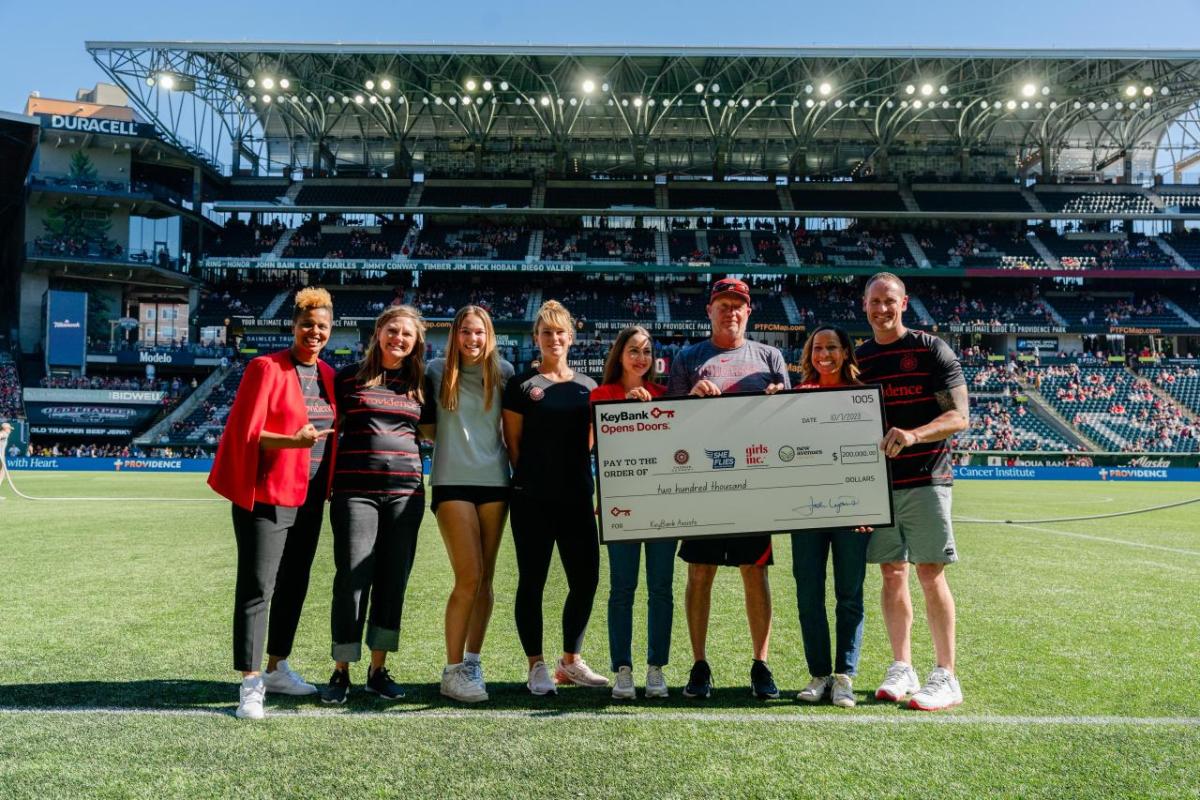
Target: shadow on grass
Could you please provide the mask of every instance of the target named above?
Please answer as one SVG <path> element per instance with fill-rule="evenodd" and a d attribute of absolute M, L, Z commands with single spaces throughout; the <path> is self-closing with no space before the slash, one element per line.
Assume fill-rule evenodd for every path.
<path fill-rule="evenodd" d="M 701 712 L 811 709 L 816 712 L 829 710 L 829 702 L 814 705 L 794 702 L 795 691 L 783 692 L 780 699 L 764 701 L 752 697 L 747 686 L 717 688 L 708 700 L 691 700 L 683 697 L 681 687 L 672 687 L 670 698 L 646 700 L 640 688 L 637 701 L 614 700 L 608 688 L 561 687 L 557 696 L 534 697 L 521 682 L 493 682 L 488 684 L 490 700 L 474 704 L 460 703 L 441 696 L 439 683 L 405 684 L 406 697 L 391 702 L 365 692 L 361 684 L 355 684 L 345 705 L 325 705 L 318 696 L 296 697 L 268 695 L 268 708 L 293 711 L 324 710 L 340 714 L 393 712 L 397 715 L 425 711 L 470 713 L 473 709 L 565 717 L 573 713 L 636 712 L 652 714 L 656 709 Z M 232 712 L 237 700 L 237 681 L 162 679 L 134 681 L 89 681 L 0 685 L 0 710 L 14 708 L 55 710 L 64 708 L 194 710 Z M 896 707 L 895 703 L 877 703 L 868 692 L 858 692 L 860 707 L 879 708 Z"/>

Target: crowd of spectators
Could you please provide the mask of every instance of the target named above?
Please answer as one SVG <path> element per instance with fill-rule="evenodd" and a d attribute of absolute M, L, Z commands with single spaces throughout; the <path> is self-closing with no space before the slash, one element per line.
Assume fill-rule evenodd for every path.
<path fill-rule="evenodd" d="M 44 376 L 38 381 L 41 388 L 66 389 L 117 390 L 154 391 L 164 393 L 166 398 L 175 399 L 184 397 L 198 386 L 196 377 L 186 380 L 177 376 L 170 379 L 152 379 L 135 376 L 109 376 L 93 375 L 91 376 Z"/>
<path fill-rule="evenodd" d="M 970 429 L 956 437 L 953 445 L 955 449 L 965 451 L 1040 451 L 1065 451 L 1070 449 L 1066 443 L 1048 440 L 1044 437 L 1036 434 L 1026 428 L 1024 421 L 1032 416 L 1023 403 L 1013 403 L 994 400 L 989 402 L 972 404 Z"/>
<path fill-rule="evenodd" d="M 47 235 L 35 239 L 33 244 L 34 254 L 41 255 L 86 258 L 123 259 L 126 251 L 121 244 L 110 239 L 106 236 L 95 238 L 61 235 Z"/>
<path fill-rule="evenodd" d="M 1002 299 L 992 296 L 987 299 L 979 297 L 969 297 L 961 290 L 932 288 L 921 292 L 920 298 L 934 320 L 941 324 L 960 324 L 996 328 L 1019 323 L 1024 324 L 1054 326 L 1058 324 L 1054 316 L 1045 306 L 1039 297 L 1035 288 L 1030 288 L 1015 296 Z"/>
<path fill-rule="evenodd" d="M 27 449 L 27 455 L 41 457 L 115 458 L 140 459 L 208 459 L 213 457 L 213 452 L 199 447 L 157 447 L 143 448 L 139 446 L 126 444 L 68 443 L 54 443 L 49 445 L 44 444 L 30 445 Z"/>
<path fill-rule="evenodd" d="M 0 355 L 0 420 L 9 420 L 24 418 L 21 382 L 15 365 L 6 355 Z"/>
<path fill-rule="evenodd" d="M 529 233 L 528 228 L 502 225 L 459 229 L 427 228 L 423 233 L 410 257 L 417 259 L 434 259 L 478 258 L 487 259 L 524 258 L 526 252 L 517 253 L 521 241 L 527 241 Z"/>
<path fill-rule="evenodd" d="M 272 250 L 287 227 L 278 219 L 269 223 L 252 225 L 235 217 L 228 220 L 221 231 L 217 233 L 207 245 L 206 250 L 210 255 L 237 258 L 247 258 L 257 256 Z"/>

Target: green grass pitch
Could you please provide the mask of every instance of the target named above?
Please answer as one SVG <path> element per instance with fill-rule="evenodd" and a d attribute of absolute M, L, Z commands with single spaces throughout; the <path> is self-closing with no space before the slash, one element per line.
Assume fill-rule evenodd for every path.
<path fill-rule="evenodd" d="M 1200 797 L 1200 504 L 1101 520 L 1020 525 L 958 524 L 960 560 L 949 572 L 959 610 L 959 669 L 966 702 L 952 711 L 931 716 L 868 700 L 890 657 L 878 610 L 879 578 L 868 571 L 868 617 L 855 710 L 800 706 L 790 698 L 806 683 L 786 537 L 777 537 L 772 587 L 775 604 L 771 665 L 785 697 L 765 704 L 748 696 L 749 643 L 736 571 L 722 570 L 715 588 L 709 651 L 718 693 L 701 705 L 680 696 L 690 662 L 682 603 L 685 570 L 676 569 L 677 609 L 667 701 L 617 703 L 605 692 L 568 687 L 555 699 L 532 699 L 524 689 L 524 663 L 511 618 L 516 566 L 507 534 L 498 566 L 496 611 L 483 660 L 493 700 L 467 709 L 443 700 L 436 690 L 443 658 L 442 613 L 452 579 L 436 524 L 427 513 L 406 603 L 400 651 L 389 660 L 393 676 L 410 690 L 407 700 L 390 705 L 358 693 L 336 710 L 308 700 L 268 700 L 269 720 L 252 724 L 232 718 L 236 689 L 229 644 L 235 554 L 228 504 L 212 501 L 202 476 L 15 473 L 19 489 L 34 496 L 110 498 L 32 502 L 0 491 L 0 798 L 101 797 L 863 797 Z M 956 517 L 1026 520 L 1118 512 L 1199 497 L 1197 484 L 960 482 L 955 490 Z M 325 527 L 292 665 L 315 683 L 328 678 L 331 534 Z M 608 670 L 605 570 L 583 654 L 595 668 Z M 547 655 L 553 654 L 564 587 L 557 564 L 547 591 Z M 922 674 L 933 665 L 916 584 L 915 662 Z M 639 592 L 634 655 L 644 651 L 644 592 Z M 147 497 L 194 498 L 182 502 L 138 501 Z"/>

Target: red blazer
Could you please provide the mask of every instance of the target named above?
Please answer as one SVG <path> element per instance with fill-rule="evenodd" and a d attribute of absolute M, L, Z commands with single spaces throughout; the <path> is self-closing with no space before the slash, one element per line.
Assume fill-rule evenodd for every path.
<path fill-rule="evenodd" d="M 290 351 L 285 350 L 252 359 L 247 366 L 226 423 L 208 480 L 211 489 L 247 510 L 252 510 L 255 502 L 290 507 L 303 506 L 307 494 L 311 453 L 309 448 L 292 448 L 265 450 L 260 447 L 260 433 L 264 430 L 278 434 L 291 435 L 308 423 L 307 411 Z M 325 362 L 318 360 L 319 373 L 330 404 L 334 405 L 334 370 Z M 330 435 L 326 440 L 331 468 L 336 454 L 336 436 Z M 328 475 L 332 482 L 332 467 Z"/>

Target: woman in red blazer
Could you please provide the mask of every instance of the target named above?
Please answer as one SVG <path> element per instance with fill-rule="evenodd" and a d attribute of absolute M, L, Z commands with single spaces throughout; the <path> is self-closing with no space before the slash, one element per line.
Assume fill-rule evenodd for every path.
<path fill-rule="evenodd" d="M 336 441 L 332 434 L 336 414 L 332 368 L 318 358 L 328 340 L 333 322 L 332 299 L 325 289 L 306 288 L 296 293 L 292 346 L 287 350 L 255 358 L 248 364 L 231 409 L 207 483 L 231 502 L 238 557 L 233 634 L 234 668 L 243 673 L 237 717 L 261 720 L 266 691 L 292 695 L 316 694 L 316 687 L 302 680 L 287 664 L 307 590 L 333 471 Z M 264 649 L 268 657 L 266 675 L 260 672 Z"/>

